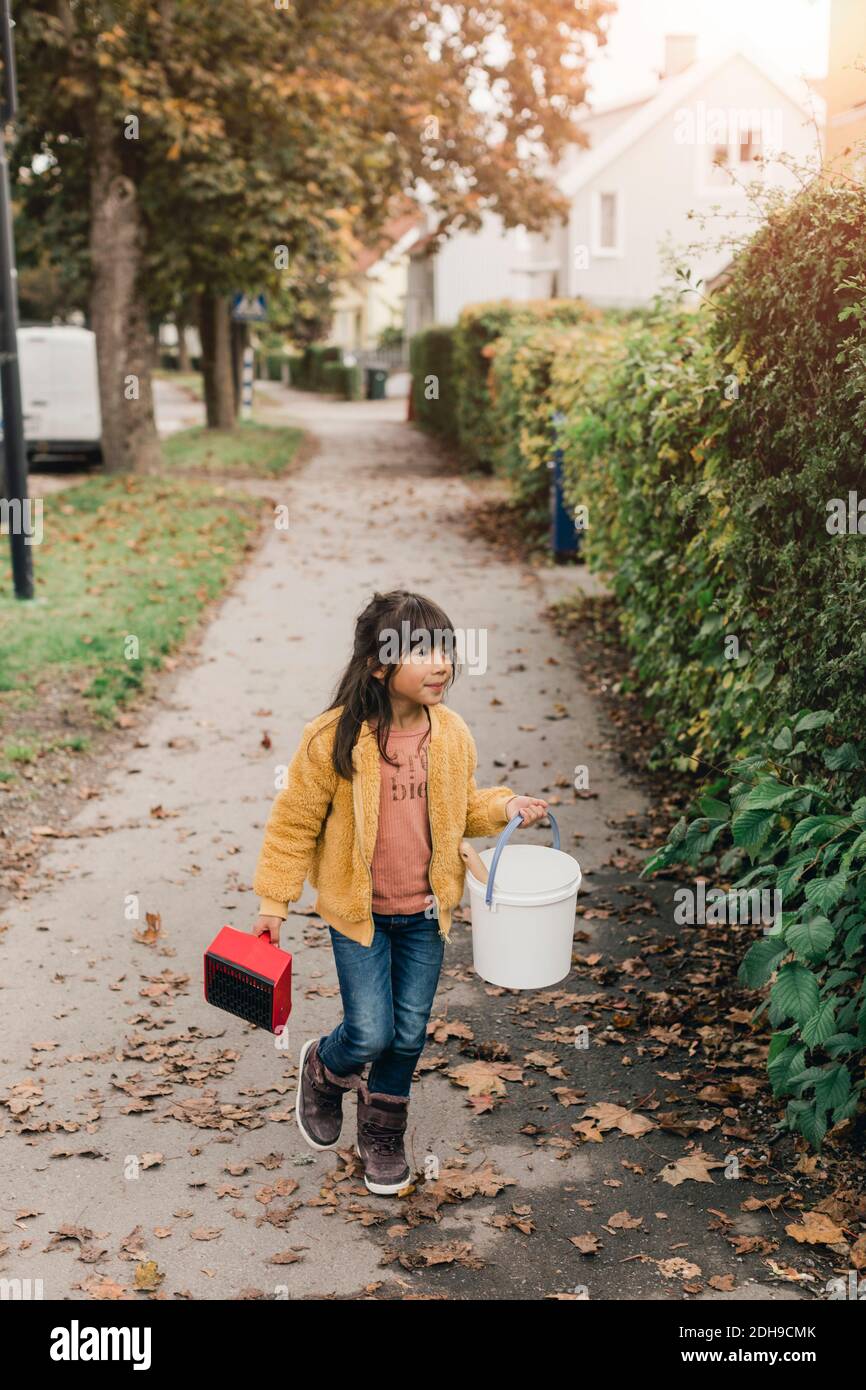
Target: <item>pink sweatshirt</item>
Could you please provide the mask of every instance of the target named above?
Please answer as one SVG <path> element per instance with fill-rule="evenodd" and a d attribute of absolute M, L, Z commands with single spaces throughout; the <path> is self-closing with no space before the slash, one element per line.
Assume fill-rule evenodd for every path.
<path fill-rule="evenodd" d="M 387 915 L 408 914 L 423 911 L 432 900 L 428 872 L 432 850 L 427 801 L 427 742 L 430 734 L 427 729 L 420 732 L 391 731 L 387 743 L 388 757 L 398 760 L 398 766 L 393 766 L 380 757 L 380 792 L 377 836 L 371 865 L 373 888 L 372 908 L 374 912 Z"/>

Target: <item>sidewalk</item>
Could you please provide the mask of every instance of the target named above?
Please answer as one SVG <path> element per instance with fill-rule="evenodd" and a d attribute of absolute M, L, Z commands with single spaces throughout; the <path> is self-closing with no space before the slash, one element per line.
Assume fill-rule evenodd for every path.
<path fill-rule="evenodd" d="M 544 620 L 540 581 L 469 541 L 461 525 L 472 487 L 445 471 L 431 445 L 403 419 L 405 402 L 345 403 L 272 387 L 267 417 L 301 423 L 318 438 L 320 449 L 301 475 L 252 487 L 289 508 L 289 531 L 266 528 L 261 547 L 206 632 L 196 664 L 167 678 L 162 700 L 142 711 L 130 733 L 128 755 L 97 799 L 87 802 L 42 861 L 40 891 L 0 910 L 4 991 L 3 1085 L 11 1087 L 14 1114 L 3 1111 L 4 1277 L 42 1278 L 46 1298 L 120 1297 L 138 1279 L 167 1298 L 232 1299 L 247 1291 L 294 1298 L 330 1296 L 536 1298 L 549 1296 L 678 1299 L 690 1280 L 699 1297 L 798 1297 L 796 1288 L 772 1280 L 761 1247 L 735 1257 L 710 1210 L 723 1208 L 738 1231 L 784 1240 L 785 1213 L 741 1212 L 744 1199 L 771 1190 L 722 1176 L 670 1186 L 657 1176 L 690 1142 L 658 1127 L 640 1138 L 603 1126 L 584 1144 L 573 1133 L 586 1105 L 632 1106 L 654 1089 L 665 1109 L 675 1081 L 658 1078 L 688 1064 L 684 1050 L 662 1061 L 645 1034 L 630 1042 L 575 1048 L 572 1035 L 604 981 L 659 989 L 627 964 L 640 953 L 635 932 L 672 932 L 666 886 L 638 886 L 628 824 L 648 808 L 619 772 L 615 739 L 581 684 L 579 658 Z M 339 1002 L 327 931 L 299 907 L 282 939 L 296 959 L 288 1051 L 202 1002 L 201 953 L 223 922 L 245 928 L 257 908 L 249 885 L 279 766 L 289 759 L 305 722 L 324 707 L 349 650 L 354 616 L 375 588 L 415 587 L 440 601 L 457 627 L 487 629 L 488 670 L 460 677 L 449 699 L 477 736 L 480 786 L 506 780 L 518 791 L 555 797 L 564 848 L 573 848 L 584 870 L 579 972 L 545 995 L 510 995 L 484 985 L 472 971 L 469 926 L 456 922 L 433 1018 L 443 1020 L 422 1061 L 423 1078 L 413 1089 L 409 1135 L 418 1168 L 431 1153 L 447 1173 L 436 1189 L 401 1202 L 372 1198 L 335 1153 L 313 1154 L 296 1134 L 293 1109 L 298 1046 L 337 1022 Z M 473 1102 L 447 1073 L 474 1065 L 494 1096 Z M 715 1130 L 696 1136 L 717 1163 L 734 1143 Z M 576 764 L 587 765 L 593 798 L 573 800 L 572 781 Z M 163 932 L 155 945 L 139 944 L 147 913 L 160 915 Z M 602 1242 L 591 1259 L 569 1241 L 590 1231 Z M 342 1134 L 347 1152 L 354 1142 L 354 1103 Z M 789 1239 L 778 1265 L 803 1254 Z"/>

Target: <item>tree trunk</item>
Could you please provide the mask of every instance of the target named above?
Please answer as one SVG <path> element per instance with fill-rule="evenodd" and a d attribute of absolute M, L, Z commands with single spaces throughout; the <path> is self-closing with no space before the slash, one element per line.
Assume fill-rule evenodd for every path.
<path fill-rule="evenodd" d="M 188 345 L 186 335 L 188 328 L 192 325 L 198 323 L 199 315 L 198 295 L 194 293 L 188 293 L 182 296 L 175 315 L 175 319 L 178 335 L 178 366 L 180 371 L 187 373 L 193 371 L 192 358 Z"/>
<path fill-rule="evenodd" d="M 98 112 L 94 118 L 91 187 L 90 257 L 92 270 L 91 321 L 95 332 L 102 421 L 102 448 L 105 471 L 157 472 L 164 465 L 154 419 L 151 370 L 154 349 L 145 302 L 140 287 L 142 233 L 137 192 L 134 182 L 123 174 L 119 144 L 121 139 L 116 122 Z"/>
<path fill-rule="evenodd" d="M 183 321 L 177 322 L 178 342 L 178 368 L 181 373 L 190 373 L 192 370 L 191 358 L 186 340 L 186 325 Z"/>
<path fill-rule="evenodd" d="M 202 364 L 207 424 L 210 428 L 233 429 L 236 421 L 235 394 L 232 365 L 231 324 L 226 297 L 206 288 L 202 293 L 200 303 L 200 333 L 202 345 Z"/>

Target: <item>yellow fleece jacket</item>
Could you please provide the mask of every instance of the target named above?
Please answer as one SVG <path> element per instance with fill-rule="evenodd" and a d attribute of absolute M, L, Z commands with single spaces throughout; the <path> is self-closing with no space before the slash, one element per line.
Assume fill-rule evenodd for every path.
<path fill-rule="evenodd" d="M 268 820 L 253 883 L 263 914 L 286 917 L 288 903 L 299 899 L 306 878 L 317 891 L 316 912 L 337 931 L 368 947 L 373 940 L 371 861 L 376 840 L 380 789 L 379 756 L 375 734 L 365 721 L 351 755 L 355 771 L 351 781 L 337 775 L 330 757 L 340 709 L 325 712 L 305 726 L 301 742 L 288 769 L 286 786 L 276 796 Z M 475 785 L 476 746 L 464 719 L 445 706 L 428 707 L 431 729 L 428 745 L 427 798 L 432 850 L 429 872 L 431 902 L 435 900 L 441 938 L 448 941 L 452 910 L 461 900 L 466 869 L 458 852 L 461 838 L 497 835 L 506 824 L 506 803 L 516 794 L 508 787 L 480 789 Z"/>

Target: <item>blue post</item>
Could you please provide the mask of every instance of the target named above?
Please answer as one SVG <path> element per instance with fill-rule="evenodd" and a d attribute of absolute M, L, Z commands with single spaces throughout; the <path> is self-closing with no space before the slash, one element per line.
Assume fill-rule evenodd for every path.
<path fill-rule="evenodd" d="M 565 504 L 563 493 L 563 451 L 558 441 L 554 448 L 552 457 L 548 464 L 551 475 L 550 500 L 550 514 L 551 518 L 550 539 L 552 553 L 556 562 L 561 563 L 578 555 L 580 548 L 581 538 L 573 519 Z M 565 418 L 560 411 L 553 414 L 553 422 L 557 441 Z"/>

